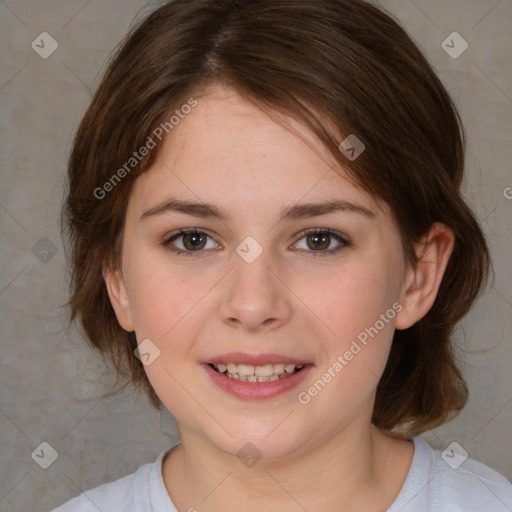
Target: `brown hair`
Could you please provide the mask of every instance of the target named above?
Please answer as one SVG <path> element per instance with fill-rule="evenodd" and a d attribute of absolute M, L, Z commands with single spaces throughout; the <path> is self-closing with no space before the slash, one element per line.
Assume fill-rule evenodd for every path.
<path fill-rule="evenodd" d="M 389 360 L 377 390 L 373 421 L 378 428 L 389 430 L 402 426 L 411 435 L 441 424 L 461 410 L 467 399 L 467 388 L 456 362 L 451 339 L 456 324 L 467 312 L 487 280 L 491 261 L 482 230 L 460 193 L 464 163 L 464 136 L 457 111 L 438 77 L 408 35 L 387 13 L 361 0 L 173 0 L 156 10 L 132 30 L 111 62 L 76 133 L 68 168 L 69 188 L 61 219 L 69 244 L 71 271 L 70 323 L 78 317 L 89 342 L 112 362 L 117 374 L 146 390 L 155 408 L 162 406 L 133 350 L 137 347 L 135 334 L 124 331 L 117 322 L 102 276 L 102 262 L 119 265 L 124 216 L 134 180 L 155 161 L 159 146 L 113 184 L 103 199 L 96 192 L 144 145 L 155 129 L 194 93 L 209 84 L 227 85 L 268 111 L 287 114 L 309 127 L 356 183 L 389 206 L 398 226 L 407 260 L 417 262 L 413 245 L 437 220 L 452 228 L 456 244 L 435 302 L 428 314 L 409 329 L 395 332 Z M 338 149 L 341 139 L 355 133 L 367 149 L 353 162 Z"/>

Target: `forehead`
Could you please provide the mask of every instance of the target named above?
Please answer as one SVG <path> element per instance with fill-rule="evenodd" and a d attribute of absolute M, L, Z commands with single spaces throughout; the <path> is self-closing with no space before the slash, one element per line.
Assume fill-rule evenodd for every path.
<path fill-rule="evenodd" d="M 163 141 L 155 164 L 135 181 L 131 202 L 138 204 L 140 210 L 164 201 L 170 195 L 184 199 L 207 202 L 251 211 L 253 216 L 258 210 L 253 209 L 264 207 L 268 210 L 277 205 L 332 199 L 347 199 L 374 210 L 381 208 L 368 194 L 354 184 L 343 169 L 310 130 L 291 118 L 280 117 L 279 123 L 251 102 L 244 99 L 233 90 L 214 86 L 194 96 L 198 104 L 170 133 Z"/>

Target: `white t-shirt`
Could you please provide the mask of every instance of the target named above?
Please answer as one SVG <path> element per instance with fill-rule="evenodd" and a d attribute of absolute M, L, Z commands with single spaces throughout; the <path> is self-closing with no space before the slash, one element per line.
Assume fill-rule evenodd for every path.
<path fill-rule="evenodd" d="M 512 485 L 505 477 L 483 464 L 467 458 L 459 467 L 454 452 L 449 452 L 450 465 L 443 459 L 439 450 L 433 450 L 425 441 L 418 437 L 412 437 L 415 449 L 412 463 L 404 484 L 397 498 L 387 512 L 512 512 Z M 134 473 L 111 483 L 101 485 L 67 502 L 51 512 L 178 512 L 165 487 L 162 476 L 162 461 L 169 448 L 159 454 L 156 462 L 143 465 Z M 189 510 L 193 510 L 193 503 Z"/>

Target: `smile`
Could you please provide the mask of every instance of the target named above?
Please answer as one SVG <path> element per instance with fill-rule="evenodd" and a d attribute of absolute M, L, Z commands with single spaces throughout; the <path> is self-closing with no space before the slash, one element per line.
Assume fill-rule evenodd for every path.
<path fill-rule="evenodd" d="M 304 365 L 287 364 L 281 363 L 260 365 L 256 366 L 244 364 L 226 363 L 218 363 L 211 366 L 218 372 L 232 379 L 249 382 L 271 382 L 280 379 L 286 378 L 302 369 Z"/>
<path fill-rule="evenodd" d="M 202 363 L 202 367 L 216 388 L 227 394 L 243 400 L 261 400 L 275 398 L 298 387 L 316 367 L 304 360 L 294 360 L 285 356 L 274 354 L 267 354 L 251 355 L 240 353 L 232 353 L 219 356 Z"/>

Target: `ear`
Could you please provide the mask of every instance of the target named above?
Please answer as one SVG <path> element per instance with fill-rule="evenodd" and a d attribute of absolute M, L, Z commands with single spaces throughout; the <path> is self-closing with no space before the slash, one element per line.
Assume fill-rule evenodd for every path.
<path fill-rule="evenodd" d="M 111 304 L 114 310 L 119 323 L 123 329 L 129 332 L 134 331 L 134 327 L 131 309 L 127 291 L 122 274 L 120 270 L 109 265 L 108 263 L 104 262 L 102 268 L 102 272 Z"/>
<path fill-rule="evenodd" d="M 434 303 L 445 271 L 452 253 L 455 241 L 455 237 L 451 229 L 441 223 L 434 223 L 429 231 L 415 247 L 418 261 L 414 267 L 410 264 L 406 272 L 406 277 L 400 303 L 402 307 L 396 318 L 395 329 L 406 329 L 410 327 L 426 315 Z"/>

